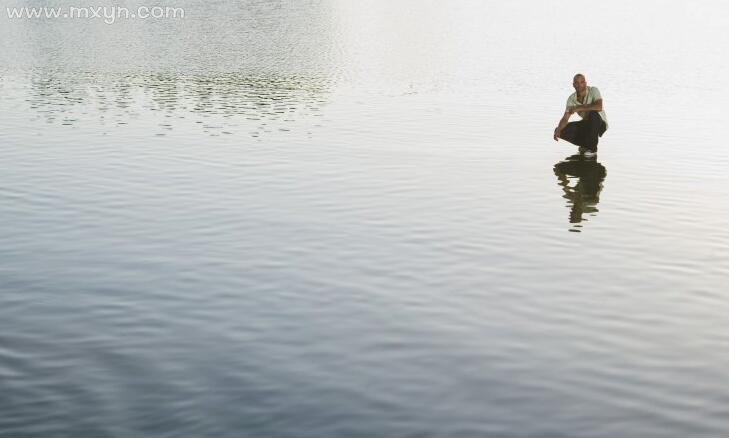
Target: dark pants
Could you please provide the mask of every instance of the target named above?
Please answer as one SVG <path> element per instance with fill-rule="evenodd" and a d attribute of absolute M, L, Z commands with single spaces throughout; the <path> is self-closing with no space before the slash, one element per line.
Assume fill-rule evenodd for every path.
<path fill-rule="evenodd" d="M 607 127 L 597 111 L 589 111 L 588 115 L 583 120 L 569 123 L 564 128 L 561 133 L 560 138 L 565 140 L 571 143 L 582 147 L 589 151 L 597 152 L 598 137 L 602 136 Z"/>

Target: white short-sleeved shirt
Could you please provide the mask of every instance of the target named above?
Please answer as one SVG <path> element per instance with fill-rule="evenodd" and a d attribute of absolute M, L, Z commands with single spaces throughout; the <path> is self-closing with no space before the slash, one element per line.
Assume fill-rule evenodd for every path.
<path fill-rule="evenodd" d="M 587 94 L 584 100 L 581 104 L 577 99 L 577 94 L 576 92 L 570 95 L 567 101 L 566 105 L 567 109 L 578 105 L 589 104 L 593 103 L 597 100 L 602 99 L 601 95 L 597 87 L 589 86 L 587 88 Z M 607 130 L 608 124 L 607 116 L 604 110 L 599 112 L 600 116 L 605 123 Z M 581 111 L 577 113 L 580 117 L 584 119 L 588 112 Z"/>

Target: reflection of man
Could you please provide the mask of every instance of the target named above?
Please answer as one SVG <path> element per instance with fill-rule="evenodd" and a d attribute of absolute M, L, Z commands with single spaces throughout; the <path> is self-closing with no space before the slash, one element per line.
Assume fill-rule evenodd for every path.
<path fill-rule="evenodd" d="M 603 186 L 602 184 L 606 176 L 606 170 L 604 166 L 594 160 L 586 160 L 578 154 L 568 157 L 554 166 L 554 170 L 565 193 L 564 197 L 570 201 L 572 205 L 570 213 L 570 223 L 577 224 L 581 222 L 583 213 L 595 213 L 599 210 L 596 207 L 599 201 L 599 195 Z M 576 177 L 577 181 L 574 186 L 570 186 L 570 178 Z"/>
<path fill-rule="evenodd" d="M 607 130 L 607 118 L 603 106 L 603 100 L 597 87 L 588 86 L 584 75 L 578 74 L 573 77 L 573 86 L 576 92 L 568 97 L 565 111 L 558 125 L 555 129 L 553 138 L 556 142 L 559 137 L 581 147 L 586 157 L 590 158 L 596 155 L 599 137 Z M 570 116 L 576 112 L 581 117 L 581 121 L 568 123 Z"/>

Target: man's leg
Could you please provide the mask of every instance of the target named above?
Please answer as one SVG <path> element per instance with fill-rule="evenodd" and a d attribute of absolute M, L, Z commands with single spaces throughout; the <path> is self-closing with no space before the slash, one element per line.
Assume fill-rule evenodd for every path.
<path fill-rule="evenodd" d="M 576 145 L 581 146 L 580 141 L 582 134 L 582 125 L 585 123 L 582 121 L 577 121 L 575 122 L 571 122 L 567 124 L 560 134 L 560 138 L 569 142 Z"/>
<path fill-rule="evenodd" d="M 605 130 L 605 123 L 602 119 L 597 111 L 590 111 L 587 117 L 582 121 L 585 123 L 581 130 L 582 138 L 577 140 L 582 142 L 579 146 L 584 146 L 588 151 L 596 152 L 599 139 L 599 137 Z"/>

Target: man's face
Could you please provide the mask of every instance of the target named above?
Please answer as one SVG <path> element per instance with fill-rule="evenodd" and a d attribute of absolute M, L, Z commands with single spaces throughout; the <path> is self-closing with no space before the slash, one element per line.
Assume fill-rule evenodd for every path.
<path fill-rule="evenodd" d="M 579 93 L 582 93 L 586 90 L 587 84 L 585 79 L 584 76 L 579 75 L 574 77 L 573 82 L 573 86 L 575 90 Z"/>

